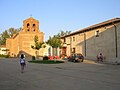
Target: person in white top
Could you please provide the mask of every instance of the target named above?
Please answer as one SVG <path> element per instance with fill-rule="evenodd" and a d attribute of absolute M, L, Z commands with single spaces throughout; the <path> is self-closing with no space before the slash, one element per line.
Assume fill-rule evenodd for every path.
<path fill-rule="evenodd" d="M 21 69 L 21 73 L 25 72 L 24 71 L 24 69 L 26 65 L 25 59 L 25 55 L 22 53 L 20 56 L 20 61 Z"/>

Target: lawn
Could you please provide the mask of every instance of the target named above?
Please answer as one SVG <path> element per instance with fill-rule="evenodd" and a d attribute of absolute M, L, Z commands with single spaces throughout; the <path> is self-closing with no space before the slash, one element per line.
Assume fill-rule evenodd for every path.
<path fill-rule="evenodd" d="M 51 60 L 31 60 L 33 61 L 29 61 L 27 62 L 33 63 L 46 64 L 55 64 L 64 63 L 64 61 Z"/>

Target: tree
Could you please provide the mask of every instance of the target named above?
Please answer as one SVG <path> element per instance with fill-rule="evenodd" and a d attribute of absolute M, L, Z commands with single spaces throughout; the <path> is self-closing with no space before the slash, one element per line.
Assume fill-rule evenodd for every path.
<path fill-rule="evenodd" d="M 22 28 L 14 29 L 16 28 L 9 28 L 8 31 L 11 38 L 14 34 L 16 34 L 22 30 Z"/>
<path fill-rule="evenodd" d="M 49 41 L 48 39 L 47 44 L 48 44 L 54 48 L 56 48 L 61 47 L 61 43 L 62 43 L 59 37 L 55 36 L 53 37 L 49 37 Z"/>
<path fill-rule="evenodd" d="M 54 37 L 49 37 L 48 41 L 46 43 L 50 45 L 51 47 L 52 45 L 53 50 L 53 54 L 56 55 L 56 53 L 55 53 L 58 47 L 61 48 L 62 47 L 61 43 L 62 45 L 62 42 L 60 38 L 65 35 L 71 34 L 69 33 L 72 31 L 65 31 L 67 32 L 62 31 L 56 35 L 52 36 Z"/>
<path fill-rule="evenodd" d="M 65 31 L 65 32 L 61 30 L 56 36 L 61 37 L 67 35 L 71 33 L 71 31 Z"/>
<path fill-rule="evenodd" d="M 42 44 L 43 46 L 44 42 L 40 42 L 38 41 L 38 37 L 37 34 L 34 38 L 35 46 L 31 46 L 35 48 L 34 49 L 40 50 L 38 49 L 42 48 Z"/>
<path fill-rule="evenodd" d="M 34 38 L 35 45 L 31 45 L 31 49 L 32 48 L 36 50 L 36 54 L 35 52 L 37 58 L 38 54 L 39 56 L 39 51 L 38 50 L 43 47 L 44 48 L 47 46 L 43 46 L 44 42 L 40 42 L 39 43 L 38 38 L 37 34 Z M 35 59 L 35 56 L 34 57 Z"/>
<path fill-rule="evenodd" d="M 67 35 L 71 33 L 71 31 L 65 31 L 67 32 L 62 31 L 56 35 L 52 36 L 54 37 L 49 37 L 49 38 L 47 42 L 47 43 L 54 48 L 59 48 L 57 47 L 61 48 L 61 43 L 62 43 L 60 39 L 62 36 Z"/>
<path fill-rule="evenodd" d="M 6 38 L 9 38 L 10 36 L 7 30 L 6 30 L 1 34 L 0 41 L 1 46 L 2 45 L 6 43 Z"/>
<path fill-rule="evenodd" d="M 9 38 L 13 36 L 13 34 L 16 34 L 21 31 L 22 28 L 14 29 L 16 28 L 8 28 L 10 29 L 6 30 L 1 34 L 0 35 L 0 44 L 3 45 L 6 43 L 6 38 Z"/>
<path fill-rule="evenodd" d="M 56 55 L 58 53 L 56 52 L 58 47 L 61 48 L 61 43 L 62 43 L 59 37 L 55 36 L 53 37 L 49 37 L 49 39 L 46 43 L 50 45 L 50 47 L 51 45 L 53 49 L 52 52 L 53 50 L 53 55 Z"/>

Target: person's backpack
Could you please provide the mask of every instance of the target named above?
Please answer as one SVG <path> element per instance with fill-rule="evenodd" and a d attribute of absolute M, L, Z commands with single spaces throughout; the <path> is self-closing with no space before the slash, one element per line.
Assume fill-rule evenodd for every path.
<path fill-rule="evenodd" d="M 20 59 L 20 63 L 25 63 L 25 60 L 24 59 Z"/>

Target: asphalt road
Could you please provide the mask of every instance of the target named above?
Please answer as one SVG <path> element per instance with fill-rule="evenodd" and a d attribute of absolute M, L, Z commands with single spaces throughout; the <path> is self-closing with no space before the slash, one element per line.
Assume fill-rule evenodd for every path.
<path fill-rule="evenodd" d="M 23 74 L 20 70 L 19 59 L 12 58 L 8 59 L 0 58 L 0 90 L 120 90 L 120 65 L 101 64 L 92 62 L 86 61 L 83 63 L 72 63 L 68 62 L 61 64 L 40 64 L 28 63 L 27 61 L 27 65 Z"/>

